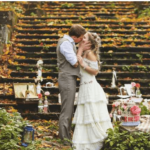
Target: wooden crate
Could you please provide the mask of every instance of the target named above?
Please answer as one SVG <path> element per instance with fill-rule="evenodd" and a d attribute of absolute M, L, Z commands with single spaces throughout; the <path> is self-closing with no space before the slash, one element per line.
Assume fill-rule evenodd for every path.
<path fill-rule="evenodd" d="M 13 83 L 15 98 L 15 99 L 19 99 L 31 101 L 34 100 L 38 100 L 37 91 L 36 92 L 36 87 L 35 83 Z M 26 96 L 27 85 L 28 85 L 29 95 L 30 95 L 28 99 Z"/>

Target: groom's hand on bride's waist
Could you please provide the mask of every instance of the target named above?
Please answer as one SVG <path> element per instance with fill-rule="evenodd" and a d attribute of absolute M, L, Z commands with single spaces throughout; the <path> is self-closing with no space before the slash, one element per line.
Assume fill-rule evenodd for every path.
<path fill-rule="evenodd" d="M 72 66 L 76 68 L 76 66 L 77 68 L 79 64 L 78 63 L 78 62 L 77 62 Z"/>

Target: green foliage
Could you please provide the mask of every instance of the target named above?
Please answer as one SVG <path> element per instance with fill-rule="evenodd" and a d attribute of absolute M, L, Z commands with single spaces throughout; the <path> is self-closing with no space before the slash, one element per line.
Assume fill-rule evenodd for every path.
<path fill-rule="evenodd" d="M 140 59 L 141 63 L 143 61 L 142 58 L 143 60 L 143 55 L 137 54 L 135 55 Z"/>
<path fill-rule="evenodd" d="M 34 69 L 32 68 L 27 69 L 30 71 L 34 71 Z"/>
<path fill-rule="evenodd" d="M 23 13 L 23 9 L 18 7 L 14 7 L 15 11 L 19 13 Z"/>
<path fill-rule="evenodd" d="M 23 119 L 18 112 L 15 112 L 11 114 L 7 113 L 8 112 L 4 109 L 0 109 L 0 150 L 17 150 L 21 147 L 18 145 L 21 141 L 20 142 L 21 137 L 21 133 L 23 130 L 23 129 L 27 122 L 23 121 Z"/>
<path fill-rule="evenodd" d="M 115 8 L 115 6 L 116 6 L 114 2 L 110 2 L 112 3 L 109 5 L 105 5 L 108 7 Z"/>
<path fill-rule="evenodd" d="M 150 148 L 150 134 L 142 132 L 133 132 L 129 133 L 128 131 L 121 131 L 119 130 L 119 126 L 115 126 L 117 127 L 114 127 L 114 129 L 109 129 L 107 130 L 108 136 L 104 142 L 104 146 L 103 146 L 102 150 L 149 150 Z"/>
<path fill-rule="evenodd" d="M 150 17 L 150 7 L 147 8 L 142 10 L 141 10 L 139 15 L 138 18 L 149 17 Z"/>
<path fill-rule="evenodd" d="M 72 24 L 72 21 L 67 19 L 68 20 L 63 21 L 67 24 Z"/>
<path fill-rule="evenodd" d="M 31 12 L 30 15 L 33 16 L 38 16 L 33 12 Z"/>
<path fill-rule="evenodd" d="M 141 113 L 139 114 L 144 115 L 150 115 L 150 111 L 148 110 L 146 106 L 143 105 L 143 103 L 140 103 L 139 107 L 141 108 Z"/>
<path fill-rule="evenodd" d="M 75 7 L 75 4 L 71 3 L 63 3 L 65 4 L 61 4 L 61 8 L 71 8 Z"/>
<path fill-rule="evenodd" d="M 44 44 L 43 49 L 44 50 L 48 50 L 49 48 L 50 47 L 45 45 L 47 44 Z"/>
<path fill-rule="evenodd" d="M 79 20 L 82 21 L 83 17 L 82 19 L 82 16 L 79 16 Z"/>
<path fill-rule="evenodd" d="M 146 66 L 137 66 L 140 70 L 138 71 L 143 71 L 147 72 L 148 70 Z"/>
<path fill-rule="evenodd" d="M 21 67 L 17 66 L 16 69 L 17 71 L 21 70 Z"/>
<path fill-rule="evenodd" d="M 126 65 L 121 68 L 125 71 L 133 72 L 132 71 L 131 66 L 126 66 Z"/>

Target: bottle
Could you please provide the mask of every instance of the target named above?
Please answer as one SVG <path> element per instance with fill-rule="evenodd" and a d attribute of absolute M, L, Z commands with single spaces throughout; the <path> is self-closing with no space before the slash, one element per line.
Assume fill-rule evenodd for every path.
<path fill-rule="evenodd" d="M 26 91 L 25 96 L 27 99 L 30 98 L 29 90 L 29 86 L 27 84 L 27 88 Z"/>
<path fill-rule="evenodd" d="M 47 97 L 46 97 L 44 102 L 44 106 L 43 111 L 44 113 L 48 113 L 48 104 Z"/>
<path fill-rule="evenodd" d="M 139 98 L 141 97 L 141 93 L 139 87 L 138 87 L 136 91 L 136 97 Z"/>
<path fill-rule="evenodd" d="M 41 99 L 39 99 L 38 108 L 38 113 L 42 113 L 43 111 L 43 104 Z"/>

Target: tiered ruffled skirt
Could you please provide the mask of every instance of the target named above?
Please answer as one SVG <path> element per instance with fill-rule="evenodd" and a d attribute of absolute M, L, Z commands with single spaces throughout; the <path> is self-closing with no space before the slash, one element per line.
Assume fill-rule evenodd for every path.
<path fill-rule="evenodd" d="M 94 81 L 86 84 L 82 84 L 80 87 L 78 98 L 78 105 L 74 116 L 73 123 L 74 124 L 76 124 L 73 136 L 73 140 L 72 141 L 75 148 L 75 150 L 99 150 L 102 148 L 104 140 L 107 136 L 106 132 L 108 128 L 112 128 L 112 126 L 109 115 L 107 107 L 107 101 L 106 96 L 103 90 L 96 80 Z"/>

